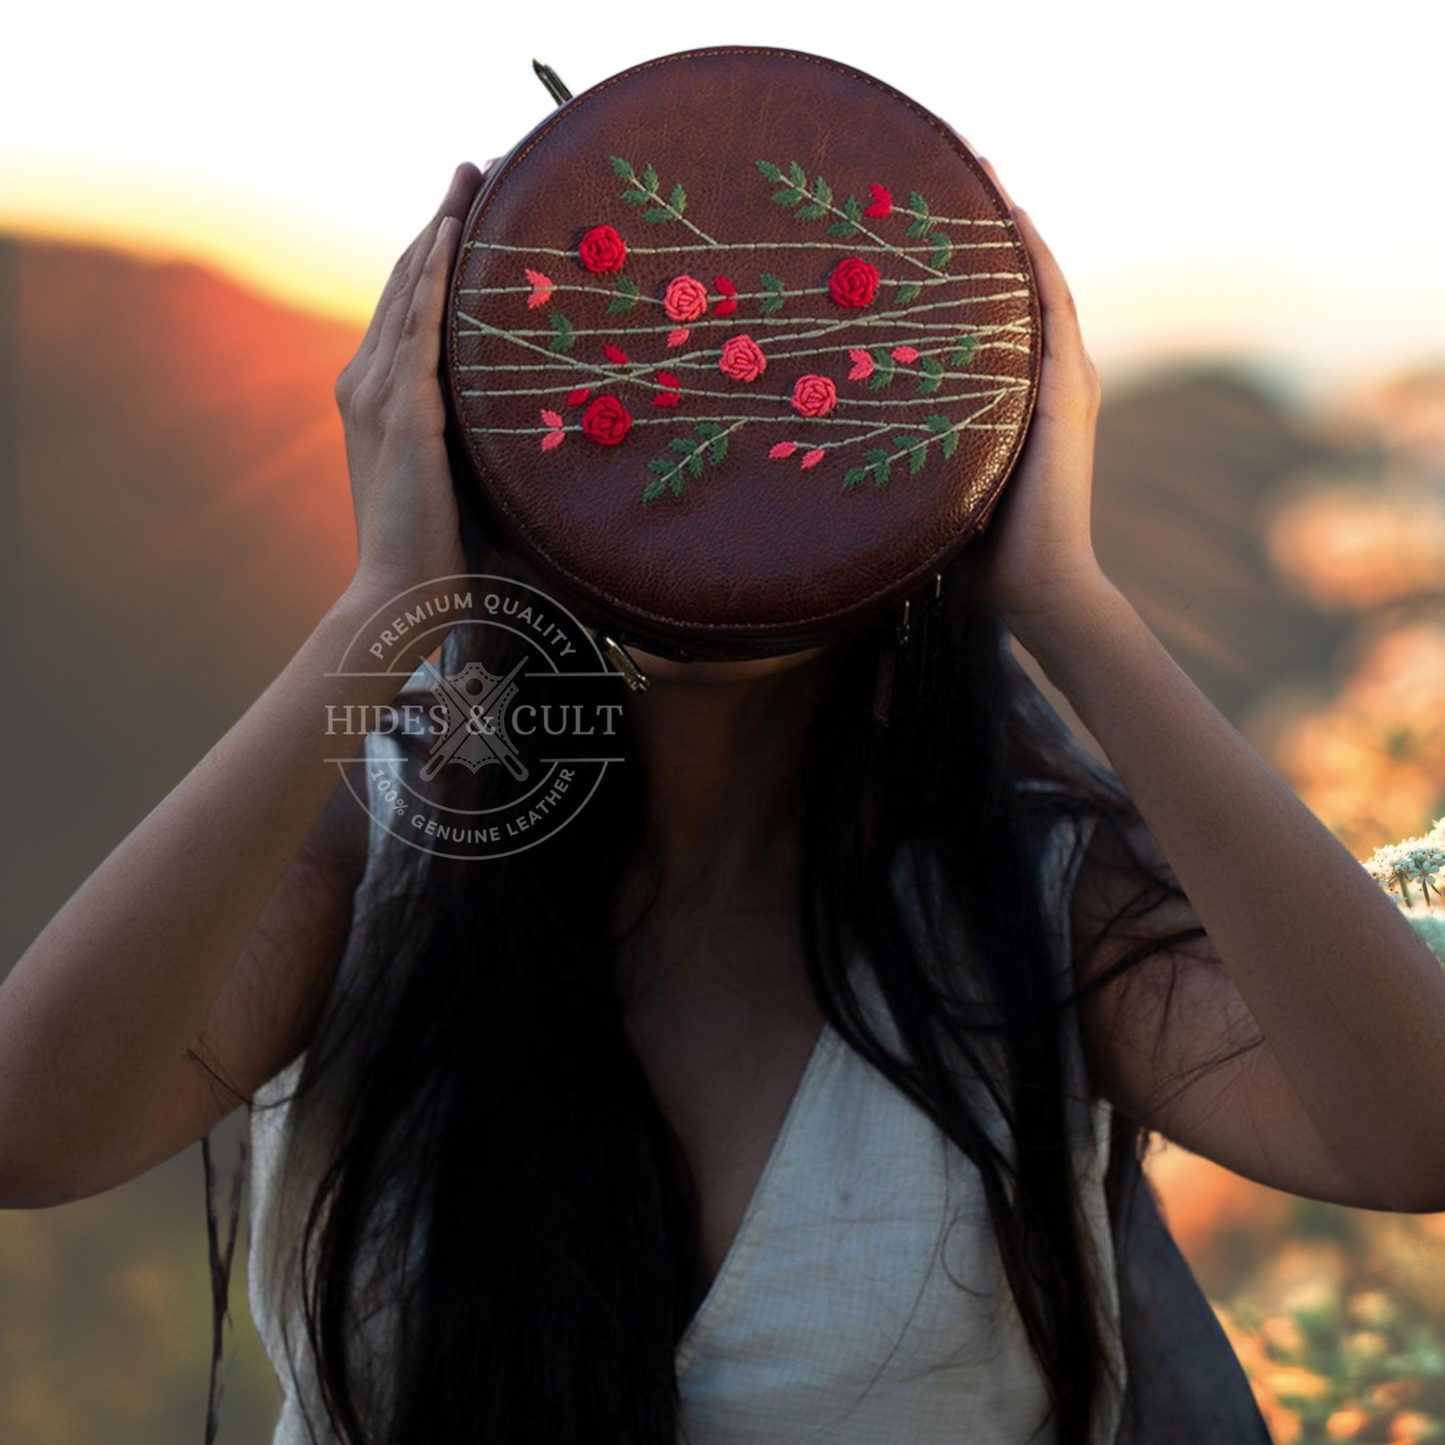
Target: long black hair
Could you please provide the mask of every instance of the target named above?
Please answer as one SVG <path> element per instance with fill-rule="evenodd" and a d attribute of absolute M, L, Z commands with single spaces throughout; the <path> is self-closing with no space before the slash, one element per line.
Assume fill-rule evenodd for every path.
<path fill-rule="evenodd" d="M 325 1118 L 329 1158 L 284 1272 L 299 1302 L 327 1421 L 309 1421 L 317 1437 L 358 1445 L 557 1445 L 562 1442 L 675 1445 L 680 1427 L 674 1352 L 706 1290 L 694 1179 L 624 1029 L 611 919 L 622 864 L 642 838 L 645 780 L 625 718 L 621 752 L 586 808 L 542 845 L 481 865 L 400 847 L 386 857 L 387 887 L 352 921 L 353 974 L 332 996 L 286 1103 Z M 914 639 L 898 653 L 887 726 L 873 715 L 879 665 L 893 617 L 830 647 L 802 762 L 801 938 L 809 987 L 828 1024 L 925 1112 L 976 1165 L 1007 1278 L 1047 1389 L 1058 1445 L 1087 1445 L 1108 1370 L 1100 1272 L 1082 1220 L 1066 1104 L 1066 1031 L 1080 999 L 1156 952 L 1202 936 L 1203 929 L 1135 933 L 1133 946 L 1085 989 L 1058 989 L 1057 946 L 1039 889 L 1042 838 L 1062 813 L 1094 818 L 1116 834 L 1138 870 L 1138 891 L 1094 943 L 1183 891 L 1134 855 L 1125 831 L 1139 816 L 1118 778 L 1078 745 L 1012 655 L 1006 629 L 978 596 L 968 550 L 945 571 L 939 596 L 913 608 Z M 847 960 L 860 945 L 899 1031 L 899 1054 L 877 1037 L 849 983 Z M 1013 1147 L 999 1150 L 960 1088 L 959 1061 L 988 1085 Z M 449 672 L 474 656 L 499 672 L 490 629 L 456 628 L 445 644 Z M 393 1321 L 384 1360 L 370 1353 L 356 1324 L 382 1310 Z M 500 769 L 456 770 L 458 787 L 485 801 Z M 1116 1117 L 1115 1141 L 1142 1154 L 1145 1134 Z M 489 561 L 474 540 L 467 549 L 477 572 Z"/>

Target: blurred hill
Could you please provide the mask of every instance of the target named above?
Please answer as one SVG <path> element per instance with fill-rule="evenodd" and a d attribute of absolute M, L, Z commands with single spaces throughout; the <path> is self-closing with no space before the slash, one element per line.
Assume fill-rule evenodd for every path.
<path fill-rule="evenodd" d="M 282 668 L 349 579 L 355 543 L 342 439 L 331 390 L 360 333 L 272 304 L 190 265 L 155 264 L 110 251 L 0 238 L 0 582 L 6 607 L 8 802 L 1 968 L 7 968 L 76 886 L 235 720 Z M 1106 401 L 1099 421 L 1094 534 L 1099 560 L 1188 673 L 1360 856 L 1445 810 L 1445 734 L 1426 715 L 1445 716 L 1445 637 L 1441 633 L 1445 381 L 1427 376 L 1385 386 L 1328 417 L 1300 415 L 1251 374 L 1214 367 L 1171 371 Z M 0 1214 L 0 1438 L 30 1445 L 155 1445 L 201 1438 L 210 1338 L 200 1154 L 197 1148 L 111 1194 L 53 1211 Z M 1238 1285 L 1238 1251 L 1210 1223 L 1253 1217 L 1279 1235 L 1283 1199 L 1173 1150 L 1166 1201 L 1178 1201 L 1181 1242 L 1216 1297 Z M 232 1303 L 239 1343 L 222 1422 L 221 1441 L 262 1440 L 276 1397 L 246 1317 L 241 1256 Z"/>

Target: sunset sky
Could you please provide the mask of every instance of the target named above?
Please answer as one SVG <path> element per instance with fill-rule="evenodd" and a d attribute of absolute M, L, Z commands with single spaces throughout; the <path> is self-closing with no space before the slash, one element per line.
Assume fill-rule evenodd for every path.
<path fill-rule="evenodd" d="M 502 154 L 552 108 L 529 63 L 537 54 L 576 92 L 651 56 L 718 42 L 788 46 L 848 61 L 897 86 L 959 127 L 994 164 L 1058 253 L 1079 299 L 1087 342 L 1110 375 L 1157 354 L 1222 350 L 1277 362 L 1304 387 L 1445 356 L 1445 189 L 1439 97 L 1445 6 L 1386 0 L 1364 7 L 1230 0 L 1199 8 L 1102 0 L 1091 3 L 782 6 L 735 0 L 720 28 L 717 9 L 644 3 L 499 7 L 421 0 L 404 7 L 255 0 L 239 8 L 140 0 L 124 5 L 29 6 L 7 22 L 8 71 L 0 91 L 0 226 L 197 257 L 272 295 L 364 322 L 394 258 L 432 211 L 457 160 Z"/>

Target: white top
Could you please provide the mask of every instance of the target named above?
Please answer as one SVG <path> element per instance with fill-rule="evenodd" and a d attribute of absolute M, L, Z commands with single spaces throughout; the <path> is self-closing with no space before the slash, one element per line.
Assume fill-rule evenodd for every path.
<path fill-rule="evenodd" d="M 686 1445 L 781 1445 L 811 1440 L 836 1445 L 929 1445 L 968 1439 L 970 1445 L 1053 1445 L 1054 1427 L 1033 1435 L 1047 1413 L 1047 1394 L 1004 1274 L 976 1167 L 917 1106 L 825 1024 L 725 1261 L 679 1345 L 676 1357 Z M 321 1440 L 330 1443 L 299 1318 L 290 1324 L 296 1367 L 289 1366 L 267 1273 L 281 1243 L 295 1237 L 305 1200 L 326 1160 L 320 1142 L 292 1138 L 287 1107 L 253 1113 L 248 1284 L 252 1314 L 284 1396 L 273 1445 L 306 1445 L 303 1399 Z M 1115 1261 L 1103 1189 L 1109 1138 L 1109 1101 L 1088 1101 L 1075 1015 L 1069 1013 L 1069 1105 L 1086 1222 L 1096 1251 L 1110 1329 L 1106 1341 L 1123 1380 Z M 1068 959 L 1067 917 L 1078 825 L 1064 817 L 1048 840 L 1044 862 L 1045 895 L 1061 946 L 1056 963 Z M 891 1046 L 898 1039 L 870 971 L 854 965 L 855 983 L 874 1023 Z M 970 1095 L 991 1137 L 1004 1149 L 1008 1138 L 988 1092 L 971 1079 Z M 1111 1392 L 1101 1413 L 1094 1445 L 1112 1445 L 1121 1403 Z M 300 1060 L 257 1092 L 262 1100 L 292 1088 Z M 293 1173 L 283 1189 L 277 1172 L 289 1147 Z"/>

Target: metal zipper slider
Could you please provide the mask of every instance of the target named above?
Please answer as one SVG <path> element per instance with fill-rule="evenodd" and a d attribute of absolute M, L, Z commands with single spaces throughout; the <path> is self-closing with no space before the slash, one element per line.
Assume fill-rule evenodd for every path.
<path fill-rule="evenodd" d="M 594 634 L 594 638 L 616 670 L 622 677 L 631 692 L 640 693 L 647 691 L 649 687 L 649 680 L 622 646 L 614 638 L 598 629 Z"/>

